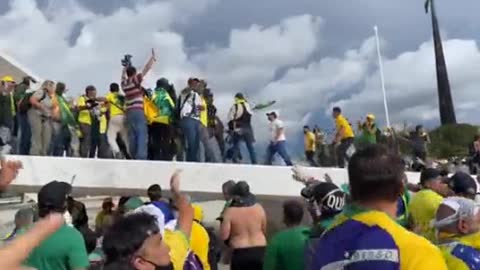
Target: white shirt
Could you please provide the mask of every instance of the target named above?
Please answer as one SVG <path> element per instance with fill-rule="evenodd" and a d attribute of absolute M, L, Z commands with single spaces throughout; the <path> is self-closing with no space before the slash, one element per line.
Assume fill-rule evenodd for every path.
<path fill-rule="evenodd" d="M 270 124 L 270 129 L 272 137 L 271 136 L 271 141 L 274 142 L 278 142 L 285 141 L 286 139 L 285 133 L 284 130 L 284 125 L 283 121 L 282 121 L 277 118 L 272 122 Z M 280 129 L 281 129 L 281 133 L 277 141 L 277 134 Z"/>
<path fill-rule="evenodd" d="M 192 91 L 191 90 L 190 94 L 182 95 L 180 99 L 181 105 L 183 105 L 180 112 L 181 116 L 181 118 L 188 117 L 198 120 L 200 119 L 200 112 L 197 108 L 202 105 L 201 97 L 196 92 Z M 187 101 L 185 99 L 188 97 Z"/>

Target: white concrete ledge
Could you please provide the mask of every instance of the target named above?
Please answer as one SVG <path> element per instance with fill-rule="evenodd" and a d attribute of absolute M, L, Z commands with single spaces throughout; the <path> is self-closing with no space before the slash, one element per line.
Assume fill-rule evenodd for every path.
<path fill-rule="evenodd" d="M 294 181 L 291 176 L 291 169 L 286 167 L 198 163 L 147 161 L 110 160 L 94 159 L 67 158 L 23 156 L 10 156 L 9 158 L 21 160 L 25 166 L 12 186 L 33 188 L 28 192 L 33 192 L 41 186 L 53 180 L 69 182 L 74 179 L 73 187 L 80 189 L 88 189 L 99 189 L 106 194 L 114 194 L 119 190 L 140 190 L 144 191 L 152 184 L 160 184 L 163 188 L 168 189 L 170 176 L 177 169 L 183 169 L 181 185 L 183 191 L 201 194 L 211 194 L 210 199 L 220 198 L 222 184 L 229 179 L 247 181 L 250 185 L 252 192 L 259 196 L 274 197 L 298 197 L 302 185 Z M 328 173 L 337 185 L 347 183 L 347 173 L 345 169 L 331 168 L 305 168 L 306 173 L 319 179 L 323 178 L 324 174 Z M 419 173 L 408 173 L 409 182 L 418 183 Z M 100 195 L 98 191 L 90 195 Z"/>

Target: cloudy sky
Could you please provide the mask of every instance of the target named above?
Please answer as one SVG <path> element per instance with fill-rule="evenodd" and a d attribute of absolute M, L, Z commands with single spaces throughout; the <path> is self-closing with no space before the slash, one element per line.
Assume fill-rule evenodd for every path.
<path fill-rule="evenodd" d="M 187 78 L 191 76 L 206 78 L 216 95 L 216 101 L 222 115 L 226 114 L 234 93 L 241 91 L 253 102 L 277 100 L 276 108 L 289 125 L 289 134 L 295 135 L 303 124 L 318 124 L 328 130 L 333 129 L 329 114 L 333 105 L 340 105 L 351 122 L 355 122 L 367 113 L 376 113 L 379 123 L 384 124 L 384 112 L 372 25 L 379 25 L 391 121 L 395 123 L 423 123 L 430 127 L 439 123 L 430 19 L 424 12 L 422 0 L 385 1 L 377 0 L 314 1 L 310 0 L 266 0 L 254 1 L 200 0 L 6 0 L 0 2 L 0 49 L 9 54 L 42 77 L 66 81 L 73 95 L 81 93 L 87 84 L 94 84 L 99 89 L 105 89 L 111 81 L 118 80 L 121 71 L 120 58 L 126 53 L 134 54 L 134 65 L 144 65 L 151 47 L 156 49 L 159 60 L 149 78 L 150 84 L 163 75 L 173 81 L 178 89 L 183 88 Z M 460 121 L 478 123 L 480 66 L 478 19 L 479 1 L 471 0 L 454 1 L 436 0 L 457 116 Z M 261 138 L 267 136 L 263 114 L 256 116 L 256 128 Z"/>

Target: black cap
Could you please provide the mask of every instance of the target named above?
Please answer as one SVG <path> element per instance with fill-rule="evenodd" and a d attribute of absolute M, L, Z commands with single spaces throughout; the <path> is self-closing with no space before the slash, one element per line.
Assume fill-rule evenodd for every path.
<path fill-rule="evenodd" d="M 453 175 L 453 176 L 449 178 L 448 184 L 451 190 L 456 194 L 462 194 L 475 196 L 477 192 L 477 186 L 476 182 L 469 174 L 462 172 L 458 172 Z"/>
<path fill-rule="evenodd" d="M 256 201 L 256 197 L 250 192 L 250 188 L 247 182 L 243 181 L 238 181 L 235 185 L 232 190 L 232 195 L 237 198 L 235 198 L 232 206 L 242 207 L 255 205 Z"/>
<path fill-rule="evenodd" d="M 428 169 L 424 169 L 421 173 L 420 180 L 420 184 L 423 185 L 432 180 L 436 180 L 437 178 L 441 177 L 441 173 L 439 170 L 432 168 L 426 168 Z"/>
<path fill-rule="evenodd" d="M 235 98 L 242 99 L 244 99 L 244 95 L 241 93 L 236 93 Z"/>
<path fill-rule="evenodd" d="M 52 181 L 41 188 L 37 195 L 38 199 L 38 204 L 39 208 L 47 207 L 53 209 L 59 209 L 64 208 L 66 204 L 67 196 L 72 192 L 72 186 L 66 182 Z"/>
<path fill-rule="evenodd" d="M 333 183 L 327 182 L 321 182 L 317 183 L 313 189 L 313 196 L 314 200 L 318 203 L 321 208 L 322 216 L 332 216 L 340 213 L 343 209 L 345 202 L 346 195 L 338 186 Z M 340 202 L 338 201 L 343 200 L 343 202 L 338 204 L 336 202 Z M 331 205 L 328 203 L 333 201 L 334 203 Z M 334 199 L 329 199 L 329 197 L 334 197 Z"/>
<path fill-rule="evenodd" d="M 273 111 L 265 114 L 268 116 L 272 116 L 277 117 L 277 113 Z"/>

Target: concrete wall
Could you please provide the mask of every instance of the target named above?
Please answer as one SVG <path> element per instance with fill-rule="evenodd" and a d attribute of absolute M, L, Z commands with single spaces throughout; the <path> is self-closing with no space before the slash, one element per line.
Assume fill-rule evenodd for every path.
<path fill-rule="evenodd" d="M 149 185 L 156 183 L 168 190 L 170 176 L 177 169 L 183 169 L 181 185 L 183 191 L 190 192 L 202 199 L 221 199 L 221 185 L 227 180 L 246 180 L 250 185 L 251 191 L 261 198 L 270 199 L 290 197 L 298 197 L 302 184 L 295 182 L 292 178 L 291 168 L 285 167 L 196 163 L 147 161 L 108 160 L 94 159 L 66 158 L 21 156 L 11 156 L 9 157 L 23 161 L 24 167 L 12 186 L 24 192 L 36 192 L 38 188 L 52 180 L 69 182 L 73 181 L 73 185 L 76 191 L 90 195 L 117 195 L 125 193 L 139 193 L 143 194 Z M 347 173 L 345 169 L 329 168 L 304 168 L 305 173 L 321 180 L 327 172 L 338 186 L 347 182 Z M 408 173 L 409 181 L 413 183 L 418 183 L 418 173 Z"/>

